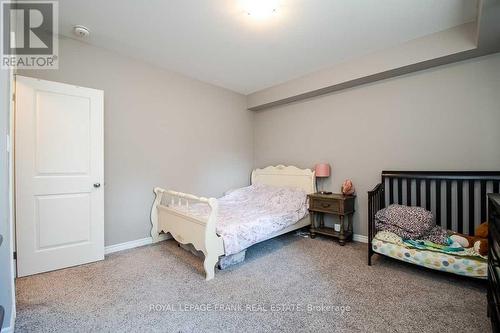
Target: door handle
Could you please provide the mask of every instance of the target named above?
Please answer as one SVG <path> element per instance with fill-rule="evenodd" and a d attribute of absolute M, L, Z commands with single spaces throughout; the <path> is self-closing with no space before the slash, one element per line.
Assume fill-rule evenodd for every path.
<path fill-rule="evenodd" d="M 93 186 L 96 188 L 98 188 L 102 185 L 99 183 L 94 183 Z"/>

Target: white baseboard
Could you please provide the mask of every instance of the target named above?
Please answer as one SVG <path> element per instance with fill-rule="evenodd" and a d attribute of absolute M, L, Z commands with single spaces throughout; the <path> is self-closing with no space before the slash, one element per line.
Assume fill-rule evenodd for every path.
<path fill-rule="evenodd" d="M 131 241 L 112 245 L 105 247 L 105 255 L 121 251 L 138 247 L 146 245 L 152 244 L 152 237 L 147 237 L 145 238 Z M 363 235 L 357 234 L 353 234 L 353 240 L 357 242 L 368 243 L 368 237 Z M 165 240 L 171 238 L 171 237 L 165 234 L 161 234 L 159 238 L 160 241 Z M 4 333 L 3 331 L 0 333 Z"/>
<path fill-rule="evenodd" d="M 13 309 L 13 311 L 11 314 L 10 323 L 12 324 L 8 327 L 4 327 L 3 330 L 0 326 L 0 333 L 14 333 L 15 331 L 15 317 L 16 319 L 15 313 L 15 309 Z M 4 318 L 4 322 L 5 324 L 5 319 L 7 318 Z"/>
<path fill-rule="evenodd" d="M 145 238 L 131 241 L 112 245 L 108 246 L 105 247 L 105 255 L 121 251 L 138 247 L 146 245 L 152 244 L 152 237 L 147 237 Z M 171 238 L 165 234 L 163 234 L 159 235 L 159 241 L 165 240 Z"/>
<path fill-rule="evenodd" d="M 368 237 L 363 235 L 358 234 L 354 234 L 353 236 L 353 240 L 357 242 L 368 243 Z"/>
<path fill-rule="evenodd" d="M 3 328 L 3 330 L 0 326 L 0 333 L 14 333 L 15 331 L 15 320 L 16 316 L 15 309 L 16 308 L 12 309 L 10 321 L 10 326 L 8 327 Z M 5 322 L 5 317 L 4 319 L 4 324 Z"/>
<path fill-rule="evenodd" d="M 0 326 L 0 333 L 14 333 L 15 331 L 16 308 L 15 299 L 15 292 L 13 292 L 12 299 L 13 304 L 12 304 L 10 320 L 10 326 L 8 327 L 4 327 L 3 330 Z M 13 258 L 13 265 L 12 270 L 13 268 L 14 279 L 17 277 L 16 262 L 15 258 L 14 260 Z M 7 318 L 5 318 L 4 316 L 4 324 L 8 323 Z M 12 285 L 14 289 L 15 288 L 13 283 Z"/>
<path fill-rule="evenodd" d="M 12 324 L 11 326 L 3 328 L 0 333 L 14 333 L 14 327 Z"/>

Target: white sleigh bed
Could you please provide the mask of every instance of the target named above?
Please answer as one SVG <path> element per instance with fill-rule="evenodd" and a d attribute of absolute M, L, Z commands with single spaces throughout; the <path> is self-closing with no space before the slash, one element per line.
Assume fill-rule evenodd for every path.
<path fill-rule="evenodd" d="M 226 262 L 243 260 L 245 255 L 246 247 L 300 228 L 310 225 L 310 221 L 305 204 L 296 214 L 288 214 L 283 216 L 279 214 L 270 214 L 270 218 L 279 217 L 283 223 L 274 224 L 259 236 L 258 241 L 246 242 L 245 236 L 241 237 L 240 243 L 228 243 L 239 236 L 232 226 L 227 226 L 228 230 L 223 229 L 225 221 L 238 218 L 238 214 L 244 215 L 252 209 L 252 196 L 255 191 L 264 195 L 270 191 L 279 191 L 282 196 L 275 207 L 279 210 L 281 203 L 286 207 L 288 202 L 286 195 L 291 196 L 290 202 L 297 201 L 299 197 L 315 192 L 316 187 L 314 172 L 309 169 L 302 169 L 292 166 L 279 165 L 253 170 L 251 177 L 252 186 L 237 190 L 220 199 L 199 197 L 189 194 L 172 191 L 159 188 L 153 189 L 156 195 L 151 214 L 152 227 L 151 234 L 153 242 L 159 242 L 161 233 L 169 234 L 178 242 L 182 244 L 190 244 L 204 255 L 204 269 L 206 273 L 206 281 L 214 278 L 215 266 L 219 261 L 219 266 L 226 258 Z M 218 222 L 219 208 L 219 200 L 225 211 L 220 211 L 222 215 Z M 232 206 L 236 211 L 232 217 L 229 211 Z M 241 195 L 249 200 L 240 200 Z M 226 241 L 226 248 L 224 242 L 224 236 Z M 254 223 L 254 227 L 260 227 Z M 293 212 L 293 208 L 288 208 Z"/>

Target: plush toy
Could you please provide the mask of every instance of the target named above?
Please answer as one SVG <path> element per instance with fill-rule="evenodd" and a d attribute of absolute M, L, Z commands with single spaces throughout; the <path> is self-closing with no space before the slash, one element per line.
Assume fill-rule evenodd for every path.
<path fill-rule="evenodd" d="M 475 231 L 475 236 L 483 238 L 488 238 L 488 222 L 484 222 L 477 227 Z"/>
<path fill-rule="evenodd" d="M 467 248 L 471 247 L 470 242 L 467 235 L 457 234 L 459 233 L 453 233 L 450 237 L 450 238 L 453 242 L 458 243 L 461 247 L 466 248 Z"/>
<path fill-rule="evenodd" d="M 462 247 L 467 248 L 473 247 L 476 252 L 483 256 L 486 256 L 488 252 L 488 241 L 487 237 L 488 233 L 488 226 L 487 222 L 480 224 L 476 229 L 475 236 L 470 236 L 458 233 L 453 232 L 453 234 L 449 237 L 454 241 L 461 245 Z"/>
<path fill-rule="evenodd" d="M 488 239 L 486 238 L 475 242 L 474 245 L 474 249 L 475 251 L 483 256 L 487 256 L 488 252 Z"/>

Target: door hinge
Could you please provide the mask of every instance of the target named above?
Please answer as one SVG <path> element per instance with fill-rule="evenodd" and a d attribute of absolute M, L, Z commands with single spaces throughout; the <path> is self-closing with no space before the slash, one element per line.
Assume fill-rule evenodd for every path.
<path fill-rule="evenodd" d="M 13 259 L 16 260 L 17 260 L 17 253 L 15 250 L 13 253 Z"/>
<path fill-rule="evenodd" d="M 12 101 L 16 102 L 15 101 L 15 96 L 16 96 L 14 92 L 12 95 Z"/>

